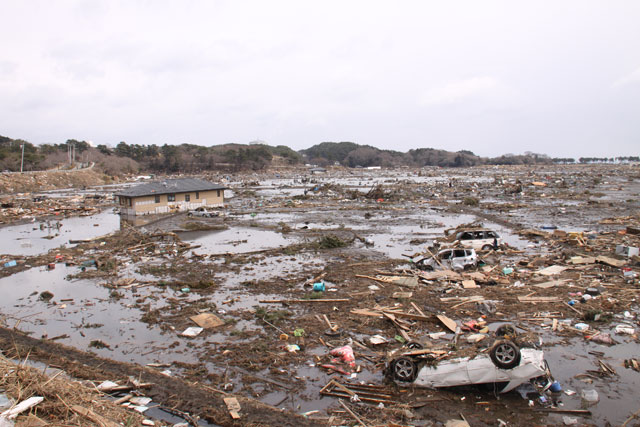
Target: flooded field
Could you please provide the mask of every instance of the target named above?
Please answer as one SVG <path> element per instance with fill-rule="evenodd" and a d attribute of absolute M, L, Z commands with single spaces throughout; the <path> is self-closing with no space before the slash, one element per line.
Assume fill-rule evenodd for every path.
<path fill-rule="evenodd" d="M 90 239 L 110 233 L 120 228 L 120 217 L 111 209 L 107 209 L 96 215 L 60 219 L 52 218 L 46 220 L 34 221 L 25 224 L 2 227 L 2 234 L 3 238 L 0 242 L 0 254 L 17 255 L 42 255 L 55 248 L 72 245 L 69 241 Z"/>
<path fill-rule="evenodd" d="M 352 408 L 371 424 L 395 422 L 410 425 L 438 425 L 463 414 L 471 425 L 561 424 L 568 422 L 590 425 L 621 424 L 637 410 L 633 391 L 638 389 L 640 372 L 625 367 L 625 360 L 637 358 L 638 258 L 615 255 L 616 245 L 639 246 L 640 237 L 626 230 L 639 226 L 640 170 L 634 166 L 567 168 L 557 167 L 447 170 L 341 171 L 324 175 L 274 174 L 230 177 L 224 216 L 213 218 L 188 218 L 185 213 L 144 219 L 145 224 L 134 228 L 109 209 L 88 217 L 48 218 L 3 227 L 0 324 L 38 339 L 60 343 L 108 359 L 151 367 L 165 375 L 254 399 L 323 422 L 354 422 L 333 397 L 320 392 L 336 378 L 345 384 L 379 386 L 389 398 L 383 402 L 352 403 Z M 498 324 L 516 324 L 519 333 L 539 335 L 550 371 L 562 390 L 540 395 L 512 392 L 498 395 L 495 388 L 469 385 L 433 390 L 393 381 L 384 371 L 387 351 L 400 348 L 409 338 L 435 354 L 475 356 L 487 354 Z M 477 249 L 478 266 L 444 275 L 417 270 L 412 261 L 453 244 L 450 230 L 482 227 L 497 232 L 501 240 L 497 250 Z M 204 314 L 215 316 L 217 326 L 201 329 L 193 338 L 183 335 L 188 328 L 198 326 L 191 317 Z M 353 366 L 328 352 L 348 345 L 356 355 Z M 204 414 L 204 404 L 182 402 L 193 413 Z M 456 335 L 437 316 L 445 316 L 461 328 Z M 588 405 L 582 395 L 596 390 L 598 400 Z M 619 324 L 629 325 L 631 334 L 615 332 Z M 613 342 L 593 341 L 593 337 L 609 337 Z M 468 337 L 483 335 L 475 345 Z"/>

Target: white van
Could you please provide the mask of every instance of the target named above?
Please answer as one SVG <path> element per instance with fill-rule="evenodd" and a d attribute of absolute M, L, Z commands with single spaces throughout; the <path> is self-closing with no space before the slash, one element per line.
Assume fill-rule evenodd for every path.
<path fill-rule="evenodd" d="M 472 229 L 470 230 L 463 230 L 458 232 L 455 237 L 455 240 L 459 241 L 462 246 L 479 250 L 489 250 L 496 249 L 502 244 L 502 240 L 498 234 L 492 230 L 478 229 Z"/>

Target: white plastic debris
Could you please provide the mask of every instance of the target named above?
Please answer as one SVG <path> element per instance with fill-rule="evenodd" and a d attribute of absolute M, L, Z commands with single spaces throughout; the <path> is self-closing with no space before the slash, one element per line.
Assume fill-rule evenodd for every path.
<path fill-rule="evenodd" d="M 622 325 L 617 325 L 615 328 L 615 332 L 618 334 L 634 335 L 636 330 L 632 327 L 628 325 L 624 325 L 620 324 Z"/>
<path fill-rule="evenodd" d="M 112 381 L 105 381 L 103 382 L 97 386 L 97 389 L 103 391 L 112 389 L 119 386 L 118 384 Z"/>
<path fill-rule="evenodd" d="M 129 399 L 130 402 L 135 405 L 143 406 L 147 406 L 152 400 L 151 398 L 147 397 L 131 397 L 133 398 Z"/>
<path fill-rule="evenodd" d="M 373 345 L 375 345 L 382 344 L 387 342 L 387 339 L 384 337 L 380 335 L 374 335 L 369 338 L 369 342 Z"/>
<path fill-rule="evenodd" d="M 487 336 L 486 334 L 482 334 L 478 333 L 480 334 L 472 334 L 466 337 L 467 342 L 476 343 L 486 338 Z"/>
<path fill-rule="evenodd" d="M 428 334 L 429 338 L 434 340 L 437 339 L 443 338 L 446 334 L 446 332 L 435 332 L 437 333 L 432 333 Z"/>
<path fill-rule="evenodd" d="M 599 398 L 599 396 L 596 390 L 594 389 L 586 389 L 582 391 L 581 396 L 584 401 L 590 403 L 594 403 L 598 402 Z"/>
<path fill-rule="evenodd" d="M 187 337 L 195 337 L 201 333 L 204 329 L 205 328 L 197 327 L 189 327 L 184 331 L 179 335 L 181 335 Z"/>
<path fill-rule="evenodd" d="M 583 331 L 589 329 L 589 325 L 585 323 L 578 323 L 574 325 L 575 328 L 581 331 Z"/>
<path fill-rule="evenodd" d="M 18 404 L 12 408 L 5 411 L 0 414 L 0 418 L 5 418 L 10 420 L 15 418 L 21 413 L 42 402 L 44 399 L 43 397 L 35 396 L 22 401 Z"/>

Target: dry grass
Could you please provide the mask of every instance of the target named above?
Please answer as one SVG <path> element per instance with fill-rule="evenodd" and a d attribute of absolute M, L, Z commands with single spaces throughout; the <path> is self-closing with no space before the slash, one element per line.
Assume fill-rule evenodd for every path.
<path fill-rule="evenodd" d="M 136 413 L 114 404 L 108 400 L 98 391 L 85 385 L 67 378 L 61 371 L 49 369 L 50 376 L 41 370 L 27 364 L 28 356 L 18 364 L 0 354 L 0 391 L 16 403 L 34 396 L 43 396 L 44 401 L 16 418 L 16 425 L 28 423 L 27 419 L 33 420 L 34 416 L 45 423 L 40 425 L 71 426 L 101 426 L 105 427 L 114 425 L 139 426 L 144 418 L 141 414 Z M 93 412 L 90 416 L 77 414 L 79 406 Z"/>

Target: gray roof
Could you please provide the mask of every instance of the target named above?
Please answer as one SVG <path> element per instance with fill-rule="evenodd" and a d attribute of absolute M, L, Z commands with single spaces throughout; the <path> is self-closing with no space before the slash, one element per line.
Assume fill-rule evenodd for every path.
<path fill-rule="evenodd" d="M 180 193 L 199 191 L 220 190 L 228 189 L 226 187 L 200 179 L 190 178 L 182 178 L 180 179 L 167 179 L 139 185 L 120 191 L 114 194 L 115 196 L 136 197 L 152 195 Z"/>

